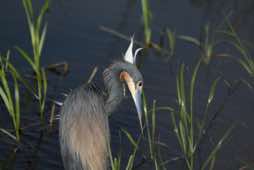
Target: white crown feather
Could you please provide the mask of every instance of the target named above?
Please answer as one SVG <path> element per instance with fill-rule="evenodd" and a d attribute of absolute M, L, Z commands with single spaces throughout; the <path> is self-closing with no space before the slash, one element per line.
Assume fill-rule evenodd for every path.
<path fill-rule="evenodd" d="M 130 64 L 135 64 L 136 62 L 136 57 L 138 53 L 138 52 L 142 50 L 142 48 L 139 48 L 135 50 L 134 55 L 133 54 L 133 49 L 134 37 L 131 37 L 131 41 L 129 46 L 124 56 L 124 60 L 127 62 L 132 63 Z"/>

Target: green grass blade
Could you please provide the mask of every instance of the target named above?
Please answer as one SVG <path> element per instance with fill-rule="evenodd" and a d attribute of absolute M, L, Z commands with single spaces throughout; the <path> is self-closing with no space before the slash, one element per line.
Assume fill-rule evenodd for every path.
<path fill-rule="evenodd" d="M 175 133 L 180 146 L 182 149 L 184 147 L 181 139 L 179 129 L 177 125 L 176 120 L 175 114 L 177 113 L 174 112 L 172 113 L 171 114 L 171 118 L 174 130 Z"/>
<path fill-rule="evenodd" d="M 18 47 L 16 47 L 17 50 L 20 54 L 30 65 L 33 69 L 35 72 L 37 69 L 37 68 L 32 60 L 26 52 L 22 49 Z"/>
<path fill-rule="evenodd" d="M 24 79 L 16 69 L 11 63 L 8 63 L 8 68 L 12 74 L 14 74 L 17 79 L 25 86 L 25 88 L 37 98 L 38 98 L 36 94 L 34 89 L 30 86 L 26 79 Z"/>
<path fill-rule="evenodd" d="M 209 164 L 210 163 L 212 162 L 215 157 L 217 153 L 220 149 L 225 140 L 227 139 L 231 132 L 233 128 L 232 126 L 231 128 L 226 131 L 226 132 L 216 145 L 211 152 L 206 160 L 203 164 L 201 168 L 201 170 L 205 170 Z"/>
<path fill-rule="evenodd" d="M 214 170 L 215 160 L 216 162 L 216 156 L 214 156 L 210 162 L 209 169 L 210 170 Z"/>
<path fill-rule="evenodd" d="M 149 44 L 151 40 L 151 34 L 152 34 L 150 26 L 151 14 L 149 6 L 148 0 L 141 0 L 142 8 L 143 18 L 144 26 L 145 40 L 146 44 Z"/>
<path fill-rule="evenodd" d="M 197 75 L 201 62 L 201 61 L 200 59 L 194 69 L 191 80 L 190 89 L 190 112 L 192 115 L 193 111 L 193 107 L 194 105 L 193 100 L 194 96 L 195 84 Z"/>
<path fill-rule="evenodd" d="M 220 77 L 218 77 L 218 78 L 214 80 L 210 88 L 209 93 L 207 104 L 207 109 L 209 107 L 212 102 L 214 98 L 216 89 L 218 82 L 220 79 Z"/>
<path fill-rule="evenodd" d="M 179 123 L 179 135 L 181 140 L 182 146 L 182 150 L 185 155 L 187 152 L 187 146 L 186 137 L 186 133 L 185 128 L 181 120 Z"/>
<path fill-rule="evenodd" d="M 16 130 L 15 128 L 16 132 L 17 139 L 19 142 L 20 136 L 19 137 L 20 124 L 20 97 L 18 83 L 14 75 L 11 76 L 13 76 L 14 84 L 14 89 L 15 105 L 15 116 L 16 126 Z"/>
<path fill-rule="evenodd" d="M 179 35 L 179 39 L 183 40 L 189 43 L 196 45 L 198 47 L 202 46 L 201 45 L 201 43 L 198 39 L 194 38 L 195 37 L 181 35 L 180 37 Z"/>
<path fill-rule="evenodd" d="M 169 29 L 167 29 L 166 32 L 169 44 L 170 55 L 173 56 L 175 51 L 176 42 L 175 33 L 173 32 Z"/>
<path fill-rule="evenodd" d="M 137 142 L 136 142 L 129 132 L 128 132 L 124 129 L 121 130 L 125 133 L 125 134 L 128 139 L 135 149 L 136 147 L 137 149 L 138 145 Z"/>
<path fill-rule="evenodd" d="M 43 80 L 42 78 L 43 84 L 43 111 L 44 109 L 45 105 L 44 107 L 46 101 L 47 93 L 47 78 L 46 73 L 44 69 L 42 69 L 42 76 Z"/>
<path fill-rule="evenodd" d="M 28 14 L 29 16 L 33 16 L 34 15 L 33 12 L 33 7 L 31 1 L 32 0 L 24 0 L 22 1 L 23 3 L 24 8 L 25 6 L 25 11 L 29 13 Z"/>
<path fill-rule="evenodd" d="M 10 105 L 8 97 L 1 86 L 0 87 L 0 95 L 9 113 L 10 113 L 11 117 L 14 117 L 11 104 Z"/>
<path fill-rule="evenodd" d="M 34 14 L 33 13 L 33 9 L 32 5 L 31 0 L 22 0 L 23 6 L 25 10 L 26 16 L 28 23 L 29 28 L 32 27 L 32 19 Z"/>
<path fill-rule="evenodd" d="M 156 127 L 156 110 L 155 112 L 156 108 L 156 102 L 154 99 L 153 103 L 152 114 L 152 139 L 153 137 L 152 141 L 155 142 Z"/>
<path fill-rule="evenodd" d="M 39 44 L 38 51 L 40 57 L 42 51 L 45 39 L 47 30 L 47 23 L 43 28 L 40 39 Z"/>
<path fill-rule="evenodd" d="M 132 156 L 131 154 L 128 160 L 127 167 L 126 165 L 126 170 L 132 170 L 133 168 L 134 163 L 135 155 L 132 154 Z"/>
<path fill-rule="evenodd" d="M 48 10 L 49 8 L 49 0 L 45 0 L 43 5 L 41 9 L 38 18 L 37 16 L 36 24 L 36 28 L 40 33 L 40 30 L 43 18 Z"/>
<path fill-rule="evenodd" d="M 185 70 L 185 66 L 183 63 L 180 68 L 179 77 L 179 94 L 180 110 L 180 117 L 181 115 L 180 119 L 184 122 L 182 122 L 185 128 L 187 127 L 187 124 L 189 120 L 190 119 L 188 114 L 187 113 L 187 104 L 186 100 L 185 85 L 185 78 L 184 74 Z"/>
<path fill-rule="evenodd" d="M 18 139 L 16 137 L 6 130 L 2 128 L 0 128 L 0 132 L 1 132 L 6 135 L 10 137 L 11 138 L 16 141 Z"/>
<path fill-rule="evenodd" d="M 6 97 L 7 101 L 8 99 L 8 103 L 4 103 L 8 105 L 5 105 L 9 107 L 7 108 L 10 110 L 8 110 L 12 115 L 14 118 L 14 109 L 13 111 L 14 106 L 12 98 L 11 91 L 9 87 L 9 85 L 7 81 L 6 75 L 4 70 L 2 70 L 1 78 L 2 88 L 4 89 L 1 89 L 1 95 L 3 98 L 5 93 Z"/>

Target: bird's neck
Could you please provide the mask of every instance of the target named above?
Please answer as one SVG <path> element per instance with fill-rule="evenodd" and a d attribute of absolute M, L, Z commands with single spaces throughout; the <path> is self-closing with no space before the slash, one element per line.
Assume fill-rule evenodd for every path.
<path fill-rule="evenodd" d="M 122 83 L 121 83 L 119 75 L 121 70 L 120 71 L 120 67 L 116 64 L 114 64 L 109 67 L 110 68 L 105 69 L 103 73 L 104 83 L 106 87 L 107 93 L 108 95 L 105 101 L 105 104 L 106 112 L 109 114 L 113 112 L 115 110 L 122 100 L 124 95 L 123 94 L 123 90 Z"/>

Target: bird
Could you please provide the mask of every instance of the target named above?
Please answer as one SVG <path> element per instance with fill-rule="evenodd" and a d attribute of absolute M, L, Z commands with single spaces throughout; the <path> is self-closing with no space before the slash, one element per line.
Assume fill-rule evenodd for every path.
<path fill-rule="evenodd" d="M 113 113 L 125 97 L 125 89 L 127 86 L 135 105 L 138 115 L 139 122 L 142 129 L 142 99 L 143 77 L 136 65 L 136 58 L 141 48 L 136 49 L 133 55 L 133 48 L 134 38 L 132 37 L 122 60 L 115 61 L 104 70 L 102 75 L 104 82 L 104 92 L 92 83 L 82 85 L 71 91 L 69 95 L 66 98 L 61 109 L 60 114 L 59 133 L 60 147 L 63 164 L 65 170 L 106 170 L 110 168 L 108 158 L 109 158 L 110 134 L 108 119 L 108 114 Z"/>

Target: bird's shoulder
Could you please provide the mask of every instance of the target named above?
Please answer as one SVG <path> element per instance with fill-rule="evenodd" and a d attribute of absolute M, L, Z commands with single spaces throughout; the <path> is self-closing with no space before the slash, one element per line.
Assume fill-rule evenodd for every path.
<path fill-rule="evenodd" d="M 89 96 L 96 96 L 104 98 L 104 97 L 106 94 L 96 83 L 92 82 L 84 84 L 83 84 L 76 88 L 72 90 L 71 91 L 68 96 L 84 96 L 82 97 Z"/>
<path fill-rule="evenodd" d="M 90 82 L 92 83 L 85 84 L 80 86 L 80 87 L 83 91 L 91 93 L 95 93 L 97 95 L 102 96 L 103 94 L 103 90 L 99 87 L 101 86 L 99 86 L 94 82 Z"/>

